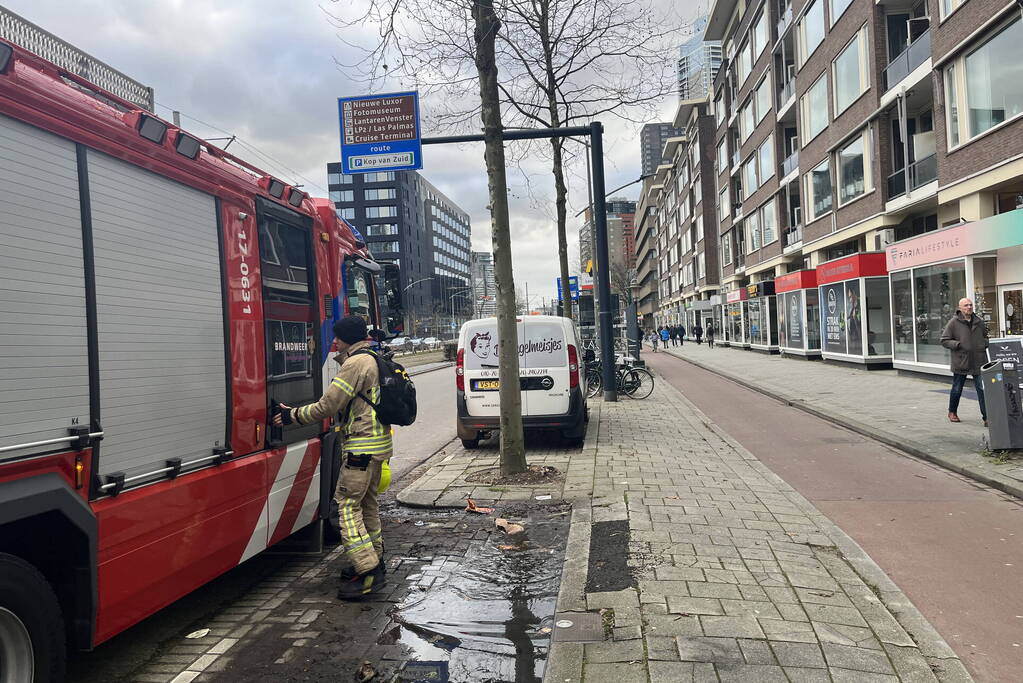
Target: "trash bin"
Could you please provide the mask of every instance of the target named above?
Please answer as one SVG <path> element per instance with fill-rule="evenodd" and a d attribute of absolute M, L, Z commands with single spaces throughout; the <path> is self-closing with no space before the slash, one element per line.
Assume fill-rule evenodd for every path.
<path fill-rule="evenodd" d="M 989 448 L 995 450 L 1023 448 L 1023 408 L 1021 401 L 1023 394 L 1020 389 L 1020 378 L 1017 364 L 1009 361 L 997 360 L 985 364 L 981 369 L 989 427 Z"/>

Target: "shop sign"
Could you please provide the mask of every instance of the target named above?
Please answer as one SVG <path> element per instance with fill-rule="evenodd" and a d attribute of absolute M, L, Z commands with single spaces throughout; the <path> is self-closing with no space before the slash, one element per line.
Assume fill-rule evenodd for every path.
<path fill-rule="evenodd" d="M 726 301 L 729 303 L 735 303 L 740 301 L 747 300 L 748 296 L 747 291 L 744 287 L 740 289 L 734 290 L 727 292 L 726 297 Z"/>
<path fill-rule="evenodd" d="M 1000 338 L 990 339 L 987 353 L 989 361 L 1001 360 L 1018 364 L 1023 363 L 1023 337 L 1010 337 L 1008 338 Z"/>
<path fill-rule="evenodd" d="M 775 291 L 775 283 L 772 281 L 762 281 L 762 282 L 751 284 L 746 287 L 747 294 L 750 299 L 767 296 L 774 295 Z"/>
<path fill-rule="evenodd" d="M 948 228 L 901 241 L 886 248 L 885 252 L 887 268 L 891 270 L 903 269 L 961 258 L 970 255 L 1023 244 L 1023 208 L 981 220 Z"/>
<path fill-rule="evenodd" d="M 823 285 L 829 283 L 869 276 L 884 276 L 889 273 L 885 265 L 885 254 L 878 252 L 855 254 L 828 262 L 817 267 L 816 271 L 818 284 Z"/>
<path fill-rule="evenodd" d="M 816 270 L 801 270 L 778 277 L 774 279 L 775 288 L 775 292 L 779 294 L 785 292 L 801 289 L 816 288 L 817 284 Z"/>

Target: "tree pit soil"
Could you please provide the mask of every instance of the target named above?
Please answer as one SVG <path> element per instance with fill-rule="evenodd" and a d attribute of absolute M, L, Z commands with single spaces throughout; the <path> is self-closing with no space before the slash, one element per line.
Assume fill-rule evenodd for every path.
<path fill-rule="evenodd" d="M 539 486 L 562 483 L 564 479 L 563 473 L 555 467 L 533 464 L 527 467 L 526 471 L 520 473 L 502 476 L 500 467 L 482 469 L 467 475 L 464 480 L 471 483 L 478 483 L 486 485 L 508 485 Z"/>

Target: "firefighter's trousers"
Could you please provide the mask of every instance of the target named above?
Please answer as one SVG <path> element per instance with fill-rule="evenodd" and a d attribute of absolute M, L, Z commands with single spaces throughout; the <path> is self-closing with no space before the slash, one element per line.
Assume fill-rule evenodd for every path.
<path fill-rule="evenodd" d="M 340 525 L 342 540 L 346 553 L 356 572 L 361 574 L 371 571 L 379 562 L 383 552 L 383 544 L 377 490 L 380 483 L 382 463 L 390 458 L 391 453 L 361 454 L 346 451 L 335 497 L 339 507 Z"/>

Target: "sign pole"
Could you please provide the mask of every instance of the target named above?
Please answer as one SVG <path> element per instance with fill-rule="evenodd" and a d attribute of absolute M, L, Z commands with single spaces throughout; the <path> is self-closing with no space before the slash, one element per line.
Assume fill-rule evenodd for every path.
<path fill-rule="evenodd" d="M 594 232 L 595 250 L 597 259 L 597 288 L 599 300 L 598 320 L 602 367 L 602 377 L 604 400 L 608 402 L 617 402 L 617 394 L 615 365 L 615 353 L 613 341 L 613 323 L 611 310 L 610 271 L 606 213 L 605 188 L 602 142 L 603 128 L 601 122 L 592 122 L 590 126 L 590 149 L 592 161 Z"/>

